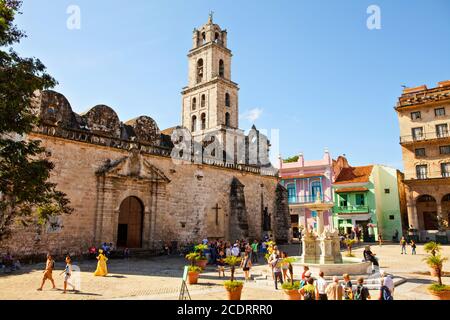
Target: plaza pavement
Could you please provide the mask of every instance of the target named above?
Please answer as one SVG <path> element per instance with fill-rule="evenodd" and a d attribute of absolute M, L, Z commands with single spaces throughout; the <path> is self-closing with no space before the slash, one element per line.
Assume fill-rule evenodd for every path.
<path fill-rule="evenodd" d="M 43 263 L 24 266 L 20 272 L 7 275 L 0 274 L 0 300 L 16 299 L 33 300 L 62 300 L 119 299 L 162 299 L 166 300 L 178 299 L 181 283 L 181 278 L 185 261 L 182 257 L 176 256 L 158 257 L 139 260 L 110 260 L 108 266 L 110 274 L 106 277 L 93 277 L 97 261 L 89 261 L 75 262 L 80 268 L 80 292 L 62 294 L 63 276 L 58 274 L 65 268 L 63 263 L 57 262 L 53 275 L 58 289 L 53 291 L 48 280 L 42 292 L 35 291 L 39 287 L 42 276 Z M 434 299 L 426 292 L 426 288 L 434 279 L 427 274 L 428 268 L 422 260 L 425 255 L 422 244 L 417 247 L 417 256 L 412 256 L 409 251 L 407 255 L 401 255 L 399 245 L 385 245 L 381 247 L 374 245 L 372 250 L 380 260 L 381 268 L 399 278 L 403 279 L 402 284 L 396 287 L 395 296 L 396 300 L 425 300 Z M 223 287 L 223 279 L 219 278 L 215 268 L 209 267 L 201 276 L 198 285 L 188 286 L 191 297 L 196 300 L 222 300 L 226 298 L 226 293 Z M 246 283 L 242 295 L 243 300 L 275 300 L 286 299 L 281 290 L 277 291 L 268 282 L 252 281 Z M 257 277 L 267 273 L 267 265 L 259 265 L 252 268 L 252 273 Z M 446 257 L 450 257 L 450 246 L 443 246 L 443 253 Z M 355 256 L 362 256 L 362 247 L 354 250 Z M 241 270 L 237 269 L 237 277 L 242 279 L 243 275 Z M 443 268 L 450 272 L 450 264 L 448 261 Z M 294 270 L 294 274 L 297 278 L 302 270 Z M 448 276 L 443 278 L 445 283 L 450 284 Z M 372 297 L 378 297 L 378 292 L 372 292 Z"/>

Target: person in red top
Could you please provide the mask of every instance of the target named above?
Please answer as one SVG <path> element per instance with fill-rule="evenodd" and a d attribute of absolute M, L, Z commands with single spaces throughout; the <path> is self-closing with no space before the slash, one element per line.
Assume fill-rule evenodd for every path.
<path fill-rule="evenodd" d="M 308 266 L 304 266 L 304 270 L 302 274 L 302 280 L 306 280 L 306 273 L 309 272 L 309 268 Z"/>

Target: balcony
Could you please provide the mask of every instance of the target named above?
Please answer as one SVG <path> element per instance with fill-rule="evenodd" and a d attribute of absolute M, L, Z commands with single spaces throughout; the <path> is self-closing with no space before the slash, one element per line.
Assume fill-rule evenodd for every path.
<path fill-rule="evenodd" d="M 304 204 L 308 204 L 316 202 L 317 198 L 317 196 L 289 196 L 288 199 L 289 204 L 298 205 Z M 326 198 L 322 200 L 326 203 L 330 203 L 331 202 L 329 198 L 328 200 L 328 197 L 324 197 Z"/>
<path fill-rule="evenodd" d="M 450 133 L 447 131 L 441 131 L 437 132 L 431 132 L 414 135 L 402 136 L 400 138 L 400 144 L 410 144 L 427 141 L 434 140 L 440 140 L 449 139 L 450 137 Z"/>
<path fill-rule="evenodd" d="M 357 205 L 353 206 L 345 206 L 335 207 L 333 210 L 333 212 L 338 214 L 355 213 L 369 213 L 369 206 L 360 205 Z"/>

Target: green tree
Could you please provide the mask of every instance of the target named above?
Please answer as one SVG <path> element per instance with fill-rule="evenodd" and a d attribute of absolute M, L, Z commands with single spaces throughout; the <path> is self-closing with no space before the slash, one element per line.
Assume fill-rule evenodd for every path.
<path fill-rule="evenodd" d="M 69 201 L 64 193 L 58 191 L 55 184 L 47 181 L 54 166 L 46 157 L 44 148 L 40 146 L 40 141 L 25 139 L 27 135 L 39 121 L 33 106 L 33 101 L 37 92 L 51 88 L 56 85 L 56 81 L 46 73 L 46 69 L 40 60 L 33 58 L 22 58 L 13 50 L 12 45 L 19 42 L 25 35 L 14 23 L 15 15 L 20 14 L 21 0 L 0 0 L 0 183 L 0 239 L 8 237 L 15 222 L 25 225 L 36 222 L 43 224 L 47 222 L 50 217 L 64 213 L 69 214 L 72 210 L 69 206 Z"/>

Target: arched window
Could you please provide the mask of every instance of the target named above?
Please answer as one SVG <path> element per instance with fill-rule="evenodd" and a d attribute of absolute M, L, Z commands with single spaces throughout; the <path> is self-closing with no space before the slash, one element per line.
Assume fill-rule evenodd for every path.
<path fill-rule="evenodd" d="M 230 114 L 227 112 L 225 115 L 225 125 L 228 127 L 230 127 Z"/>
<path fill-rule="evenodd" d="M 230 107 L 231 105 L 230 101 L 230 97 L 229 93 L 226 93 L 225 96 L 225 105 L 226 107 Z"/>
<path fill-rule="evenodd" d="M 197 117 L 194 115 L 192 118 L 191 128 L 191 132 L 195 132 L 196 131 L 197 123 Z"/>
<path fill-rule="evenodd" d="M 196 110 L 197 105 L 197 101 L 195 97 L 192 99 L 192 110 Z"/>
<path fill-rule="evenodd" d="M 204 113 L 202 113 L 201 118 L 201 130 L 205 130 L 206 128 L 206 114 Z"/>
<path fill-rule="evenodd" d="M 217 31 L 215 34 L 215 42 L 218 43 L 220 42 L 220 35 Z"/>
<path fill-rule="evenodd" d="M 206 43 L 206 34 L 204 31 L 202 34 L 202 45 Z"/>
<path fill-rule="evenodd" d="M 203 59 L 199 59 L 197 63 L 197 83 L 201 82 L 203 79 L 203 72 L 204 74 L 203 69 L 204 69 L 203 66 Z"/>
<path fill-rule="evenodd" d="M 204 108 L 206 105 L 206 96 L 203 94 L 201 97 L 201 108 Z"/>
<path fill-rule="evenodd" d="M 224 77 L 224 62 L 225 61 L 221 60 L 219 62 L 219 75 L 220 77 Z"/>

